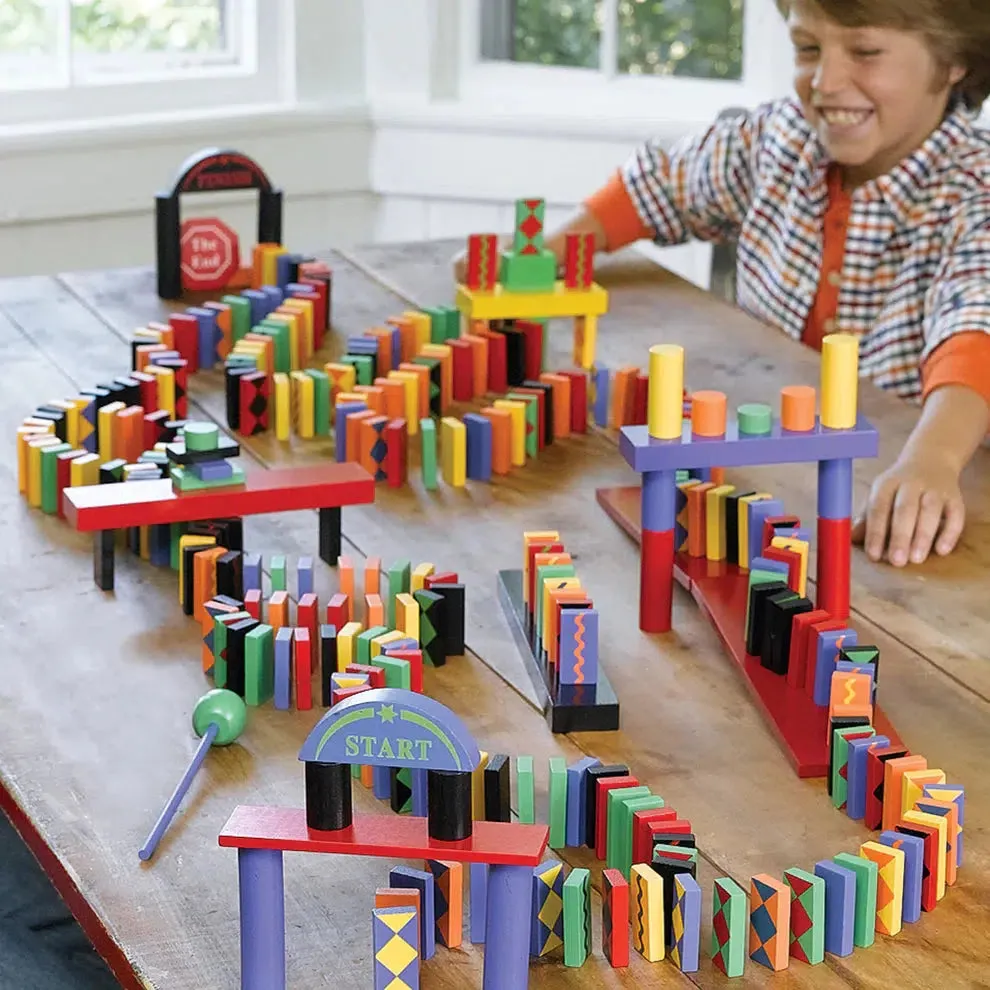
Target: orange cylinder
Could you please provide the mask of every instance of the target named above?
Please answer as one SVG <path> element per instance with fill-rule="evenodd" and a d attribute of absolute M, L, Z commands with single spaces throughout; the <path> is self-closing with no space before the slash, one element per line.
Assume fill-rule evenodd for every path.
<path fill-rule="evenodd" d="M 704 437 L 720 437 L 726 433 L 727 403 L 725 394 L 719 391 L 709 390 L 703 390 L 692 393 L 691 418 L 692 433 L 697 436 Z"/>
<path fill-rule="evenodd" d="M 780 415 L 782 428 L 794 432 L 809 432 L 815 427 L 816 400 L 816 390 L 812 386 L 792 385 L 781 388 L 781 410 Z"/>

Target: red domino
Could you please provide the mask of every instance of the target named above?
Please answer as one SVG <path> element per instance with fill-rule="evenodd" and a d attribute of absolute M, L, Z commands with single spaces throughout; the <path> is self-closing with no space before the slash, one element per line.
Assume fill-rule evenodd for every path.
<path fill-rule="evenodd" d="M 565 238 L 565 268 L 564 281 L 567 289 L 585 289 L 592 286 L 595 238 L 593 233 L 568 233 Z"/>
<path fill-rule="evenodd" d="M 513 323 L 515 328 L 523 333 L 525 349 L 525 376 L 527 380 L 537 381 L 543 369 L 543 325 L 537 322 L 524 320 L 517 320 Z"/>
<path fill-rule="evenodd" d="M 261 589 L 249 589 L 244 596 L 244 608 L 256 621 L 261 622 L 262 618 Z"/>
<path fill-rule="evenodd" d="M 424 583 L 425 590 L 430 590 L 436 584 L 455 584 L 459 583 L 457 572 L 444 572 L 431 575 L 426 577 Z"/>
<path fill-rule="evenodd" d="M 660 823 L 667 823 L 677 820 L 677 812 L 672 807 L 645 811 L 633 812 L 633 829 L 632 864 L 650 863 L 652 859 L 652 825 Z"/>
<path fill-rule="evenodd" d="M 611 922 L 610 934 L 607 938 L 603 921 L 603 950 L 612 968 L 626 968 L 629 964 L 629 885 L 621 871 L 614 869 L 605 869 L 602 874 L 602 882 L 603 920 L 607 912 Z"/>
<path fill-rule="evenodd" d="M 581 433 L 587 433 L 588 408 L 587 403 L 587 392 L 588 378 L 584 371 L 569 370 L 559 372 L 571 380 L 571 411 L 570 428 L 572 432 Z"/>
<path fill-rule="evenodd" d="M 808 639 L 811 626 L 816 622 L 828 620 L 830 616 L 825 610 L 818 609 L 795 615 L 792 621 L 791 639 L 786 682 L 791 687 L 801 689 L 805 688 L 805 682 L 807 663 Z"/>
<path fill-rule="evenodd" d="M 468 241 L 466 287 L 473 290 L 492 291 L 496 286 L 499 255 L 497 234 L 475 234 L 469 236 Z"/>
<path fill-rule="evenodd" d="M 633 406 L 630 425 L 647 425 L 648 413 L 648 397 L 649 379 L 647 374 L 639 373 L 634 380 L 633 399 Z"/>
<path fill-rule="evenodd" d="M 345 669 L 347 673 L 367 674 L 369 678 L 369 684 L 371 688 L 386 688 L 386 673 L 384 668 L 369 665 L 357 664 L 349 664 Z"/>
<path fill-rule="evenodd" d="M 326 624 L 334 626 L 338 632 L 349 622 L 350 606 L 349 598 L 346 594 L 338 593 L 333 595 L 328 603 L 326 611 Z"/>
<path fill-rule="evenodd" d="M 385 466 L 387 482 L 390 487 L 400 487 L 406 483 L 408 468 L 408 431 L 405 419 L 398 418 L 390 421 L 385 427 L 384 434 L 386 445 L 386 455 Z"/>
<path fill-rule="evenodd" d="M 293 667 L 296 692 L 296 704 L 297 710 L 312 710 L 312 703 L 311 677 L 313 661 L 312 656 L 313 652 L 309 629 L 305 627 L 296 627 L 294 631 Z"/>
<path fill-rule="evenodd" d="M 188 369 L 193 372 L 199 370 L 198 357 L 198 343 L 199 325 L 196 317 L 185 314 L 170 314 L 169 319 L 169 324 L 173 331 L 175 347 L 181 357 L 188 362 Z"/>
<path fill-rule="evenodd" d="M 595 794 L 596 828 L 595 837 L 596 845 L 595 849 L 598 860 L 606 860 L 607 838 L 607 804 L 608 792 L 615 789 L 639 786 L 639 780 L 635 776 L 629 775 L 620 777 L 598 778 Z"/>
<path fill-rule="evenodd" d="M 314 593 L 307 593 L 300 597 L 297 606 L 297 626 L 304 626 L 308 629 L 311 644 L 318 640 L 317 632 L 319 611 L 318 598 Z M 311 650 L 311 660 L 312 666 L 311 673 L 315 672 L 318 658 L 316 650 Z"/>
<path fill-rule="evenodd" d="M 391 650 L 386 648 L 384 652 L 388 656 L 408 662 L 410 671 L 410 690 L 419 693 L 423 693 L 423 658 L 422 651 L 417 649 L 401 649 Z"/>
<path fill-rule="evenodd" d="M 460 402 L 468 402 L 473 399 L 474 391 L 474 365 L 473 348 L 469 341 L 459 338 L 453 338 L 445 341 L 452 348 L 453 366 L 453 400 Z"/>

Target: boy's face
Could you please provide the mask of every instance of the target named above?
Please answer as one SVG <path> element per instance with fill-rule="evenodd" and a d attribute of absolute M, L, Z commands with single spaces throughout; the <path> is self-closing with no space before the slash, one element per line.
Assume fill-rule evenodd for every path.
<path fill-rule="evenodd" d="M 854 186 L 886 173 L 921 144 L 941 122 L 952 86 L 963 77 L 963 69 L 955 68 L 948 73 L 941 71 L 923 36 L 893 28 L 849 28 L 827 18 L 808 0 L 794 0 L 787 20 L 795 52 L 795 88 L 809 122 L 814 126 L 831 157 L 845 168 L 847 183 Z"/>

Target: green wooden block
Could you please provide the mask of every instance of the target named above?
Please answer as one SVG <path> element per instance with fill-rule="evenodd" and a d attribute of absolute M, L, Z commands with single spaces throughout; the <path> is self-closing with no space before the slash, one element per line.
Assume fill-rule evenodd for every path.
<path fill-rule="evenodd" d="M 251 306 L 249 300 L 239 295 L 230 294 L 222 296 L 221 301 L 230 307 L 231 315 L 231 324 L 232 338 L 234 343 L 242 339 L 251 330 Z"/>
<path fill-rule="evenodd" d="M 636 799 L 650 796 L 649 787 L 642 785 L 612 789 L 607 793 L 606 804 L 606 868 L 620 868 L 621 834 L 621 818 L 617 812 L 622 799 Z"/>
<path fill-rule="evenodd" d="M 178 571 L 180 563 L 180 538 L 188 532 L 188 524 L 183 522 L 170 524 L 170 566 L 173 571 Z"/>
<path fill-rule="evenodd" d="M 654 795 L 648 795 L 643 797 L 628 799 L 620 802 L 617 811 L 616 833 L 617 837 L 617 861 L 616 868 L 623 872 L 624 876 L 629 879 L 632 863 L 633 841 L 633 817 L 635 812 L 653 810 L 665 807 L 665 802 L 661 797 Z M 611 838 L 611 827 L 608 834 Z"/>
<path fill-rule="evenodd" d="M 272 626 L 260 624 L 249 631 L 245 637 L 245 703 L 250 706 L 260 706 L 273 697 L 274 691 L 274 635 Z"/>
<path fill-rule="evenodd" d="M 356 643 L 357 651 L 357 663 L 367 665 L 371 663 L 371 642 L 377 637 L 391 631 L 387 626 L 374 626 L 362 632 L 358 635 Z"/>
<path fill-rule="evenodd" d="M 421 446 L 421 467 L 424 487 L 428 490 L 436 490 L 438 486 L 437 475 L 437 441 L 435 421 L 431 418 L 422 418 L 420 422 Z"/>
<path fill-rule="evenodd" d="M 320 436 L 329 436 L 331 428 L 331 406 L 330 397 L 331 393 L 329 377 L 323 370 L 309 368 L 304 372 L 314 380 L 314 421 L 315 433 Z"/>
<path fill-rule="evenodd" d="M 270 569 L 271 591 L 287 591 L 287 564 L 285 555 L 273 555 L 271 558 Z"/>
<path fill-rule="evenodd" d="M 413 363 L 430 368 L 429 411 L 432 416 L 442 416 L 441 401 L 442 362 L 440 358 L 422 355 L 413 358 Z"/>
<path fill-rule="evenodd" d="M 581 967 L 591 953 L 591 923 L 590 872 L 584 868 L 576 868 L 571 870 L 564 882 L 562 896 L 564 924 L 564 965 L 570 967 Z"/>
<path fill-rule="evenodd" d="M 655 843 L 653 847 L 653 859 L 668 855 L 672 855 L 678 858 L 687 858 L 687 861 L 697 864 L 698 856 L 698 852 L 696 848 L 687 847 L 661 843 Z"/>
<path fill-rule="evenodd" d="M 712 944 L 711 951 L 714 968 L 721 971 L 728 977 L 740 977 L 744 973 L 748 951 L 748 931 L 749 917 L 746 891 L 735 881 L 727 876 L 714 880 L 712 918 Z M 720 931 L 725 933 L 724 939 L 720 937 Z"/>
<path fill-rule="evenodd" d="M 838 809 L 846 807 L 848 792 L 848 780 L 846 774 L 842 771 L 847 771 L 849 752 L 849 736 L 854 735 L 860 736 L 864 734 L 870 736 L 876 735 L 875 729 L 869 726 L 847 726 L 835 730 L 833 734 L 832 791 L 831 798 L 833 806 Z"/>
<path fill-rule="evenodd" d="M 535 607 L 535 626 L 538 637 L 542 628 L 542 613 L 544 581 L 549 578 L 567 578 L 576 576 L 576 570 L 573 564 L 563 564 L 559 565 L 544 565 L 537 568 L 534 588 L 536 600 Z"/>
<path fill-rule="evenodd" d="M 255 333 L 271 337 L 274 342 L 274 371 L 288 373 L 292 370 L 290 332 L 288 324 L 280 320 L 265 318 L 252 329 Z"/>
<path fill-rule="evenodd" d="M 57 514 L 59 506 L 58 469 L 58 454 L 74 449 L 71 444 L 65 442 L 42 449 L 41 457 L 41 482 L 42 492 L 41 509 L 48 514 Z"/>
<path fill-rule="evenodd" d="M 399 814 L 412 814 L 412 769 L 407 767 L 392 767 L 390 771 L 390 806 L 392 811 Z"/>
<path fill-rule="evenodd" d="M 566 842 L 566 823 L 567 781 L 566 762 L 563 757 L 551 757 L 549 761 L 549 825 L 550 829 L 549 842 L 550 848 L 557 849 L 565 848 Z"/>
<path fill-rule="evenodd" d="M 385 673 L 386 687 L 410 690 L 411 678 L 409 661 L 403 659 L 391 657 L 383 653 L 370 660 L 371 665 L 383 669 Z"/>
<path fill-rule="evenodd" d="M 539 447 L 539 398 L 534 395 L 510 392 L 506 394 L 507 399 L 526 402 L 525 417 L 526 426 L 525 445 L 526 456 L 533 458 L 537 458 Z"/>
<path fill-rule="evenodd" d="M 214 685 L 219 688 L 225 687 L 227 670 L 226 666 L 225 653 L 227 641 L 227 623 L 251 617 L 250 613 L 245 611 L 230 613 L 223 613 L 214 617 L 213 642 L 212 646 L 214 662 L 213 667 Z"/>
<path fill-rule="evenodd" d="M 445 309 L 441 307 L 424 307 L 419 310 L 430 317 L 430 342 L 434 344 L 444 343 L 447 338 L 447 317 Z"/>
<path fill-rule="evenodd" d="M 533 253 L 545 248 L 545 200 L 538 198 L 521 198 L 516 200 L 512 251 L 519 253 Z"/>
<path fill-rule="evenodd" d="M 396 596 L 400 594 L 409 594 L 411 582 L 411 563 L 408 559 L 394 562 L 383 577 L 387 582 L 387 594 L 383 596 L 386 610 L 386 621 L 392 628 L 396 628 Z"/>
<path fill-rule="evenodd" d="M 499 281 L 505 290 L 513 292 L 530 292 L 539 293 L 553 291 L 556 282 L 558 266 L 556 256 L 548 250 L 543 249 L 534 254 L 520 254 L 514 251 L 504 251 L 500 257 Z"/>
<path fill-rule="evenodd" d="M 356 384 L 365 385 L 373 385 L 375 359 L 370 355 L 364 355 L 344 354 L 339 359 L 340 363 L 345 363 L 350 364 L 355 367 L 356 373 Z"/>
<path fill-rule="evenodd" d="M 825 920 L 825 879 L 800 868 L 790 868 L 783 873 L 783 880 L 792 890 L 790 937 L 790 955 L 813 966 L 824 961 Z"/>
<path fill-rule="evenodd" d="M 535 784 L 534 761 L 532 756 L 518 756 L 516 763 L 518 821 L 522 824 L 535 824 Z"/>
<path fill-rule="evenodd" d="M 876 911 L 878 879 L 878 863 L 860 856 L 847 853 L 841 853 L 833 857 L 834 862 L 851 870 L 856 874 L 856 889 L 854 935 L 854 944 L 858 947 L 869 947 L 874 943 L 875 937 Z"/>
<path fill-rule="evenodd" d="M 461 327 L 462 317 L 460 311 L 455 307 L 441 307 L 445 315 L 446 320 L 445 335 L 445 340 L 456 339 L 461 336 Z"/>
<path fill-rule="evenodd" d="M 202 480 L 196 477 L 191 471 L 187 472 L 182 466 L 173 464 L 171 468 L 171 479 L 175 488 L 182 492 L 193 491 L 201 491 L 236 487 L 244 484 L 246 479 L 243 469 L 237 465 L 233 465 L 233 475 L 224 479 L 210 480 Z"/>
<path fill-rule="evenodd" d="M 757 568 L 750 571 L 747 592 L 744 628 L 744 639 L 748 639 L 749 622 L 750 610 L 748 606 L 750 588 L 767 583 L 778 582 L 787 577 L 778 572 L 767 571 Z"/>

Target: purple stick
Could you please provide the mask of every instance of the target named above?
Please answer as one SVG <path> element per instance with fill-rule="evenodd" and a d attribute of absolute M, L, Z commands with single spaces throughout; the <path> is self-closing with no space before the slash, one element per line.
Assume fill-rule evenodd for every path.
<path fill-rule="evenodd" d="M 240 909 L 241 964 L 241 990 L 285 990 L 285 937 L 283 863 L 282 852 L 278 850 L 240 848 L 238 854 Z"/>
<path fill-rule="evenodd" d="M 524 990 L 528 987 L 530 938 L 532 919 L 531 901 L 533 868 L 525 866 L 490 865 L 487 889 L 485 960 L 483 976 L 483 990 Z"/>
<path fill-rule="evenodd" d="M 169 825 L 219 731 L 219 725 L 213 721 L 207 728 L 190 763 L 142 848 L 139 851 L 139 858 L 145 862 L 153 856 L 158 845 Z"/>

